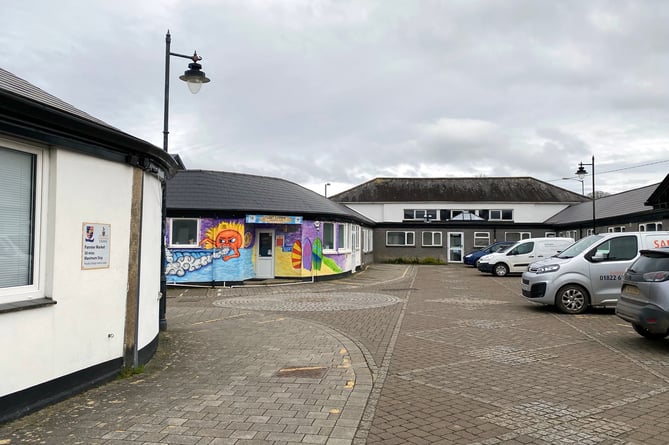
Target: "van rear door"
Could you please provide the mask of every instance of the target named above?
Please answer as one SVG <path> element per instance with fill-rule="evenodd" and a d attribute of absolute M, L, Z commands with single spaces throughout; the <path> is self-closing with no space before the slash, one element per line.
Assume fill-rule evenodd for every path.
<path fill-rule="evenodd" d="M 625 271 L 638 255 L 638 239 L 636 235 L 630 235 L 611 238 L 593 247 L 585 256 L 590 268 L 589 274 L 591 285 L 591 305 L 614 305 L 619 296 L 623 277 Z"/>

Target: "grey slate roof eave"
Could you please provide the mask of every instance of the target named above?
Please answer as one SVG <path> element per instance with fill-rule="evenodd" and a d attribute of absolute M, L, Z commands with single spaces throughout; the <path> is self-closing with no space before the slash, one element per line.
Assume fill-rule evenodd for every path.
<path fill-rule="evenodd" d="M 330 200 L 308 189 L 284 179 L 238 173 L 206 170 L 181 170 L 167 182 L 167 215 L 173 217 L 184 215 L 220 216 L 224 215 L 267 214 L 300 216 L 318 219 L 327 219 L 343 221 L 354 221 L 364 225 L 374 226 L 374 221 L 343 205 Z"/>
<path fill-rule="evenodd" d="M 455 203 L 459 202 L 476 203 L 480 202 L 499 203 L 549 203 L 572 204 L 588 201 L 586 197 L 531 177 L 494 177 L 452 178 L 377 178 L 330 197 L 335 201 L 349 204 L 370 203 L 450 202 Z"/>
<path fill-rule="evenodd" d="M 119 130 L 81 111 L 52 95 L 0 68 L 0 133 L 10 136 L 25 138 L 49 145 L 54 145 L 67 149 L 118 162 L 123 162 L 147 169 L 152 162 L 163 170 L 168 177 L 176 171 L 177 163 L 168 153 L 150 143 Z"/>
<path fill-rule="evenodd" d="M 652 214 L 654 209 L 646 203 L 647 199 L 656 190 L 659 185 L 659 183 L 598 198 L 595 202 L 595 216 L 598 223 L 603 223 L 618 218 L 634 216 L 642 216 L 646 214 Z M 558 226 L 571 224 L 588 223 L 592 221 L 592 200 L 571 206 L 545 220 L 544 223 Z"/>

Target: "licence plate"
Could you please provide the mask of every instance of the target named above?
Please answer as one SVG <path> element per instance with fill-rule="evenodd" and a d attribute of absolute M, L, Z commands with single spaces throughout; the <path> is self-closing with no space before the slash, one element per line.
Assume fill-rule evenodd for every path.
<path fill-rule="evenodd" d="M 636 296 L 640 295 L 640 291 L 636 286 L 625 284 L 622 289 L 622 292 L 630 295 L 634 295 Z"/>

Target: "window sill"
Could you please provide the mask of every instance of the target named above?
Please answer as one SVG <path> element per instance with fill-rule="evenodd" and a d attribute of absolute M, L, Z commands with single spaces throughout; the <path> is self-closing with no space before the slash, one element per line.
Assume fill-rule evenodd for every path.
<path fill-rule="evenodd" d="M 0 314 L 5 313 L 16 312 L 26 310 L 34 309 L 57 304 L 56 301 L 49 298 L 37 298 L 39 299 L 34 299 L 18 301 L 6 303 L 0 303 Z"/>

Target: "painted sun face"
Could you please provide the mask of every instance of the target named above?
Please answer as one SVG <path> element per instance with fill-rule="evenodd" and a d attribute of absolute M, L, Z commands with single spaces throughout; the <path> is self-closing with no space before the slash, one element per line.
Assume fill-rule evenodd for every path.
<path fill-rule="evenodd" d="M 219 232 L 216 238 L 216 244 L 217 248 L 237 248 L 237 249 L 241 247 L 241 237 L 238 231 L 228 229 L 223 231 Z"/>

